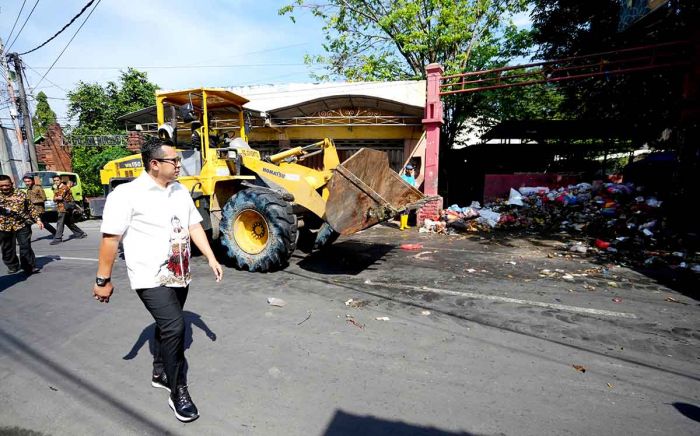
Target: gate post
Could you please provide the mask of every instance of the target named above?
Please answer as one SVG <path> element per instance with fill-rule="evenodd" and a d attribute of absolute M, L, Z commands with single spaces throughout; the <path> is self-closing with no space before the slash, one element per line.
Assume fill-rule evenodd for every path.
<path fill-rule="evenodd" d="M 440 130 L 443 123 L 443 107 L 440 98 L 440 86 L 444 70 L 441 65 L 434 63 L 426 66 L 427 81 L 425 115 L 422 121 L 426 135 L 424 194 L 428 196 L 438 196 L 438 184 L 440 137 Z M 422 225 L 425 218 L 435 219 L 442 208 L 442 198 L 426 204 L 418 213 L 418 225 Z"/>

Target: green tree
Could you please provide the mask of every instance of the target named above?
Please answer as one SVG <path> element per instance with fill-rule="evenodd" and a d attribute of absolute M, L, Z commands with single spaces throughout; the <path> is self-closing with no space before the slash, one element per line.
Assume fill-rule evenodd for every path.
<path fill-rule="evenodd" d="M 45 134 L 49 126 L 56 123 L 56 115 L 49 105 L 47 95 L 41 90 L 36 97 L 36 108 L 34 116 L 32 118 L 32 122 L 34 129 L 34 133 L 37 137 Z"/>
<path fill-rule="evenodd" d="M 159 86 L 148 81 L 147 73 L 131 68 L 122 72 L 117 82 L 110 81 L 106 84 L 79 82 L 75 89 L 68 93 L 68 115 L 71 120 L 75 120 L 75 125 L 69 128 L 69 135 L 76 136 L 124 134 L 124 127 L 116 120 L 120 116 L 155 104 L 155 92 Z M 73 147 L 72 159 L 73 169 L 80 175 L 84 185 L 84 191 L 87 196 L 101 195 L 102 189 L 98 172 L 108 161 L 131 154 L 125 147 L 114 146 L 112 147 Z"/>
<path fill-rule="evenodd" d="M 126 71 L 122 72 L 117 82 L 110 81 L 104 86 L 98 83 L 87 83 L 80 81 L 75 89 L 68 93 L 69 104 L 68 109 L 69 118 L 76 121 L 76 125 L 70 130 L 72 135 L 95 135 L 123 133 L 123 126 L 116 120 L 120 116 L 155 104 L 155 92 L 159 86 L 148 81 L 147 73 L 129 67 Z"/>
<path fill-rule="evenodd" d="M 533 39 L 538 45 L 538 57 L 547 61 L 600 52 L 606 52 L 675 40 L 691 39 L 700 18 L 700 6 L 695 0 L 671 0 L 642 22 L 625 29 L 620 29 L 621 2 L 605 0 L 533 0 Z M 682 108 L 682 84 L 685 71 L 681 68 L 669 68 L 650 72 L 633 73 L 565 82 L 558 86 L 564 96 L 561 108 L 569 117 L 592 120 L 609 119 L 629 124 L 631 128 L 640 133 L 639 142 L 649 141 L 652 145 L 662 129 L 671 125 L 679 118 L 679 113 Z M 678 58 L 687 59 L 690 53 L 678 53 Z M 609 58 L 616 58 L 613 53 Z"/>
<path fill-rule="evenodd" d="M 320 4 L 304 0 L 296 0 L 279 10 L 279 14 L 289 14 L 293 20 L 295 10 L 302 8 L 310 10 L 313 15 L 323 20 L 326 33 L 325 54 L 307 56 L 307 62 L 325 66 L 326 72 L 316 78 L 328 79 L 341 77 L 351 81 L 362 80 L 390 80 L 425 79 L 425 67 L 432 62 L 443 65 L 446 75 L 502 67 L 514 58 L 525 54 L 531 45 L 530 30 L 519 29 L 512 21 L 514 14 L 526 12 L 528 0 L 330 0 Z M 492 116 L 498 107 L 483 95 L 472 94 L 452 96 L 444 99 L 445 121 L 441 143 L 445 149 L 451 147 L 457 132 L 463 128 L 467 120 L 486 115 Z"/>

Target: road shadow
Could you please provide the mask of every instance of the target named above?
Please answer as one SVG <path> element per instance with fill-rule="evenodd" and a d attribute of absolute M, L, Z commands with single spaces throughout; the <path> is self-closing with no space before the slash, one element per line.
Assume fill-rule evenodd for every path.
<path fill-rule="evenodd" d="M 406 435 L 417 436 L 476 436 L 476 434 L 468 432 L 455 432 L 447 431 L 432 427 L 426 427 L 399 421 L 392 421 L 371 416 L 360 416 L 337 410 L 331 421 L 322 436 L 343 436 L 348 435 L 379 436 L 393 435 L 398 436 Z"/>
<path fill-rule="evenodd" d="M 0 427 L 0 436 L 49 436 L 48 434 L 35 431 L 18 427 Z"/>
<path fill-rule="evenodd" d="M 27 343 L 6 330 L 0 329 L 0 353 L 11 356 L 14 363 L 35 374 L 33 389 L 45 389 L 47 398 L 54 392 L 63 391 L 65 396 L 60 398 L 75 398 L 96 413 L 108 413 L 112 416 L 120 415 L 122 419 L 135 424 L 146 434 L 168 435 L 173 433 L 154 420 L 141 410 L 131 405 L 103 386 L 104 380 L 96 376 L 94 382 L 87 378 L 83 371 L 77 372 L 72 369 L 67 368 L 53 360 L 47 355 L 35 348 L 33 344 Z M 17 434 L 31 436 L 39 436 L 37 432 L 30 433 L 25 429 L 18 429 L 26 432 Z M 13 431 L 17 428 L 0 427 L 1 430 Z M 61 399 L 54 398 L 50 400 L 60 402 Z"/>
<path fill-rule="evenodd" d="M 395 245 L 378 243 L 369 243 L 350 241 L 345 241 L 339 243 L 333 244 L 323 249 L 306 256 L 302 260 L 298 262 L 298 266 L 307 271 L 325 275 L 357 275 L 366 270 L 372 270 L 381 264 L 383 258 L 396 247 Z"/>
<path fill-rule="evenodd" d="M 11 274 L 8 273 L 0 278 L 0 293 L 17 284 L 26 281 L 29 275 L 21 271 Z M 61 258 L 58 256 L 36 256 L 36 266 L 41 269 L 42 269 L 48 264 Z"/>
<path fill-rule="evenodd" d="M 189 349 L 193 341 L 193 330 L 192 325 L 196 326 L 203 331 L 212 342 L 216 341 L 217 336 L 207 325 L 202 319 L 200 315 L 190 311 L 183 311 L 185 324 L 185 333 L 184 346 L 185 350 Z M 155 356 L 155 323 L 152 323 L 143 329 L 139 337 L 131 349 L 123 358 L 123 360 L 131 360 L 135 358 L 143 347 L 147 342 L 151 356 Z"/>
<path fill-rule="evenodd" d="M 700 423 L 700 407 L 691 404 L 679 402 L 676 402 L 672 404 L 674 408 L 683 415 L 690 419 Z"/>

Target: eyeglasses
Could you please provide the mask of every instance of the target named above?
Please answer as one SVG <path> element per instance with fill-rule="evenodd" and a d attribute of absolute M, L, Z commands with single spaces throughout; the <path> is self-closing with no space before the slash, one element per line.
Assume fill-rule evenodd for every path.
<path fill-rule="evenodd" d="M 179 155 L 178 157 L 170 158 L 156 158 L 152 159 L 161 162 L 168 162 L 175 166 L 179 165 L 181 163 L 182 159 Z"/>

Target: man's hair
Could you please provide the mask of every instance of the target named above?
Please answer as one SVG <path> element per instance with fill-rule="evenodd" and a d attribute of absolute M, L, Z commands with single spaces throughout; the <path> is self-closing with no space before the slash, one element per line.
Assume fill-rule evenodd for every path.
<path fill-rule="evenodd" d="M 141 155 L 144 169 L 147 173 L 150 169 L 150 161 L 154 159 L 160 158 L 164 156 L 162 149 L 163 146 L 172 146 L 172 143 L 169 141 L 164 141 L 159 138 L 148 138 L 141 147 Z"/>
<path fill-rule="evenodd" d="M 30 176 L 25 176 L 24 175 L 23 180 L 32 180 L 33 182 L 34 178 Z"/>
<path fill-rule="evenodd" d="M 12 182 L 12 180 L 10 176 L 4 174 L 0 174 L 0 181 L 8 181 Z"/>

